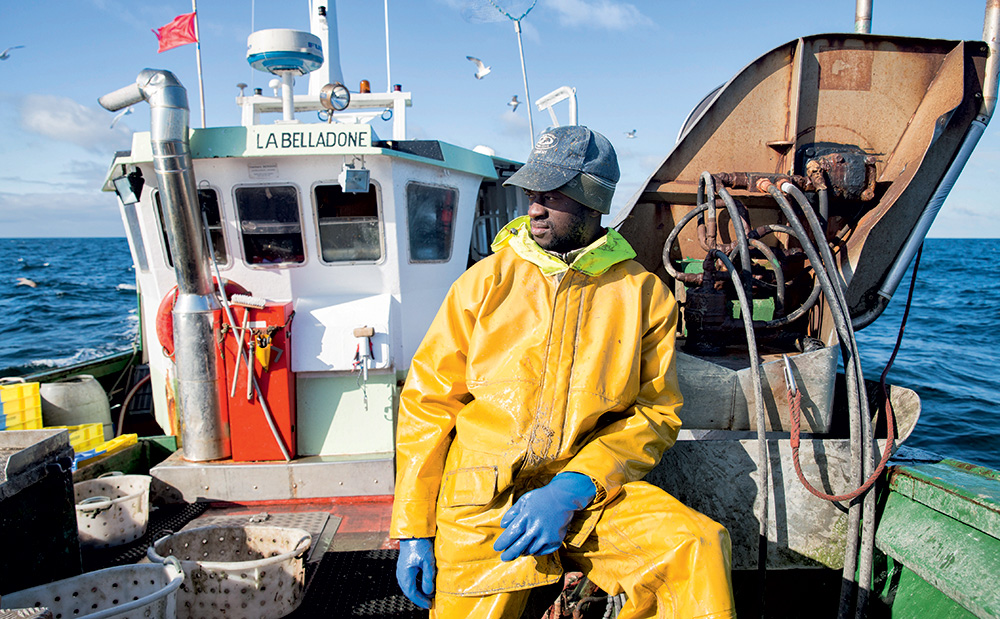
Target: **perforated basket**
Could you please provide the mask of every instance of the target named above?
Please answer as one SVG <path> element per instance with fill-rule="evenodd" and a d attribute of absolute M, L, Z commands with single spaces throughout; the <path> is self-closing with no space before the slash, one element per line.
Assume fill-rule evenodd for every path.
<path fill-rule="evenodd" d="M 42 607 L 50 609 L 54 617 L 81 619 L 174 619 L 176 611 L 176 594 L 185 576 L 178 561 L 168 556 L 163 563 L 128 565 L 108 568 L 2 596 L 3 606 L 10 609 Z"/>
<path fill-rule="evenodd" d="M 305 579 L 303 555 L 311 545 L 311 535 L 303 529 L 266 526 L 230 526 L 214 525 L 179 532 L 158 539 L 146 554 L 151 561 L 162 562 L 167 555 L 179 557 L 188 579 L 178 592 L 177 619 L 277 619 L 291 613 L 301 602 Z"/>
<path fill-rule="evenodd" d="M 81 546 L 93 548 L 106 548 L 131 542 L 140 538 L 145 534 L 149 515 L 149 489 L 152 477 L 144 475 L 107 474 L 96 479 L 79 482 L 74 485 L 78 530 Z"/>

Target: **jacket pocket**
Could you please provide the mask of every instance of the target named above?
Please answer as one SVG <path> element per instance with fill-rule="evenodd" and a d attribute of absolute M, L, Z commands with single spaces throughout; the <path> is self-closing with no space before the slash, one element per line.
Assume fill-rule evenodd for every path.
<path fill-rule="evenodd" d="M 443 482 L 441 501 L 443 506 L 448 507 L 467 506 L 465 505 L 480 506 L 490 503 L 496 494 L 498 473 L 496 465 L 483 465 L 457 469 L 446 473 Z"/>

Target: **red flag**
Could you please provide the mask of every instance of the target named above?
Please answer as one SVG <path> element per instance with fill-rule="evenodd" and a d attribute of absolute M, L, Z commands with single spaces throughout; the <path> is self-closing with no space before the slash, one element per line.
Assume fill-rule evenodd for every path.
<path fill-rule="evenodd" d="M 179 15 L 172 21 L 168 24 L 158 29 L 153 30 L 159 41 L 159 52 L 161 53 L 170 49 L 187 44 L 197 42 L 197 38 L 195 34 L 195 24 L 194 24 L 196 13 L 192 13 Z"/>

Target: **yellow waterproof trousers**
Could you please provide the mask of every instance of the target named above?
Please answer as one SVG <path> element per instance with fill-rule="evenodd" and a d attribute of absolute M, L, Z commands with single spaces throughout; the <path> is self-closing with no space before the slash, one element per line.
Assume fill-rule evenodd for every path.
<path fill-rule="evenodd" d="M 626 593 L 627 600 L 617 619 L 660 618 L 664 619 L 723 618 L 735 617 L 730 576 L 731 544 L 727 530 L 711 519 L 687 507 L 662 490 L 643 481 L 624 484 L 619 494 L 606 508 L 591 534 L 580 547 L 563 546 L 560 551 L 564 557 L 580 566 L 584 574 L 609 594 Z M 434 619 L 518 619 L 527 603 L 529 589 L 486 596 L 458 596 L 436 593 L 430 614 Z"/>

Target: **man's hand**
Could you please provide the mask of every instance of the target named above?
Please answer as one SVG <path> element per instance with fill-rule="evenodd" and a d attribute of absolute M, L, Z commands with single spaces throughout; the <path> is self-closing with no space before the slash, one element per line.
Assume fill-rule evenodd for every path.
<path fill-rule="evenodd" d="M 502 561 L 510 561 L 522 555 L 545 555 L 556 551 L 561 545 L 575 511 L 585 507 L 596 497 L 596 486 L 588 476 L 573 472 L 557 474 L 549 484 L 525 494 L 503 515 L 500 525 L 506 529 L 495 541 L 493 549 L 501 552 Z"/>
<path fill-rule="evenodd" d="M 401 539 L 399 543 L 400 547 L 396 570 L 397 581 L 406 597 L 418 606 L 424 609 L 429 609 L 434 592 L 434 587 L 436 568 L 433 545 L 433 538 L 412 538 L 410 539 Z M 418 589 L 418 580 L 420 584 Z"/>

